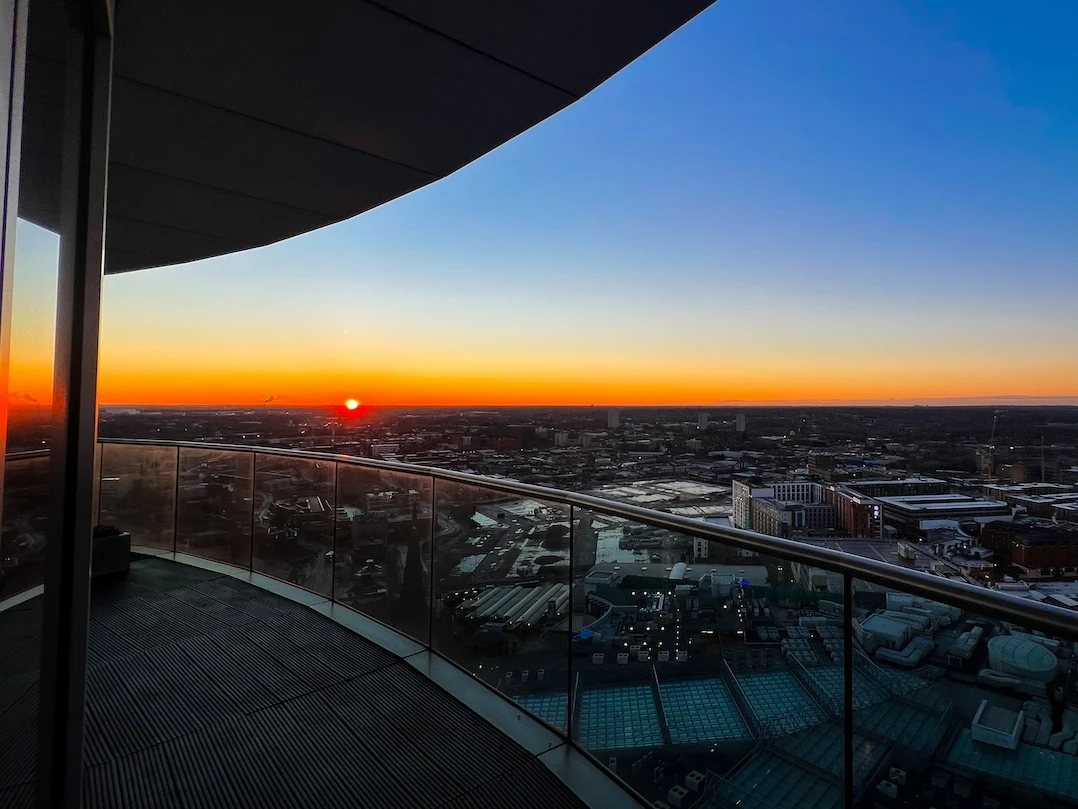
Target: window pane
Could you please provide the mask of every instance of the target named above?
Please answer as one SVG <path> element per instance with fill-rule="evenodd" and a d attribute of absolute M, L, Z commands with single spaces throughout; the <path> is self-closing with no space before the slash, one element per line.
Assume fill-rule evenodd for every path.
<path fill-rule="evenodd" d="M 29 9 L 28 38 L 22 123 L 13 121 L 0 138 L 0 175 L 4 175 L 4 212 L 17 212 L 18 222 L 5 236 L 4 247 L 15 251 L 0 260 L 0 329 L 10 329 L 10 353 L 0 357 L 0 386 L 7 407 L 0 408 L 0 431 L 6 432 L 6 443 L 0 439 L 0 451 L 6 454 L 0 469 L 0 667 L 0 805 L 33 805 L 38 703 L 44 569 L 49 508 L 49 456 L 17 459 L 13 454 L 30 451 L 48 453 L 52 436 L 51 410 L 59 250 L 58 220 L 44 214 L 47 207 L 59 200 L 59 156 L 62 133 L 62 83 L 65 70 L 62 47 L 51 59 L 43 59 L 37 46 L 46 41 L 63 41 L 64 30 L 49 30 L 47 4 L 34 0 L 27 3 L 4 3 L 0 13 L 0 117 L 8 121 L 10 91 L 18 87 L 22 77 L 11 77 L 14 12 Z M 18 185 L 7 184 L 7 160 L 21 160 Z M 36 171 L 43 162 L 55 167 L 55 172 Z M 22 143 L 7 140 L 22 128 Z M 9 189 L 20 188 L 17 200 Z"/>

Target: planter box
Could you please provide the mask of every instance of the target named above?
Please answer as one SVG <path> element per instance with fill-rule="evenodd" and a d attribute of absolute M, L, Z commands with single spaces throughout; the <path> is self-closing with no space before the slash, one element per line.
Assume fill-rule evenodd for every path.
<path fill-rule="evenodd" d="M 117 535 L 93 538 L 92 545 L 91 574 L 92 578 L 127 572 L 130 566 L 131 544 L 131 535 L 125 532 Z"/>

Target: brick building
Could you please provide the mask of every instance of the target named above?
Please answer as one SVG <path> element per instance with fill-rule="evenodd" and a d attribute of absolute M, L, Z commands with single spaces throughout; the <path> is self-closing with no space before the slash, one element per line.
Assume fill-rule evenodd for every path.
<path fill-rule="evenodd" d="M 836 513 L 836 523 L 849 537 L 882 537 L 883 531 L 882 507 L 879 502 L 872 498 L 858 493 L 846 486 L 832 484 L 822 487 L 821 495 L 823 501 L 835 507 Z"/>
<path fill-rule="evenodd" d="M 996 553 L 998 561 L 1008 562 L 1025 570 L 1028 578 L 1051 577 L 1076 573 L 1078 569 L 1078 530 L 1069 529 L 1032 523 L 998 521 L 983 525 L 979 543 Z"/>

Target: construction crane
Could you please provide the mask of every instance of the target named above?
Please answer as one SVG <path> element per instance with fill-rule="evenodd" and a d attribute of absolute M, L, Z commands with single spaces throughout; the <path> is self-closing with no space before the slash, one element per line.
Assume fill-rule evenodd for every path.
<path fill-rule="evenodd" d="M 995 437 L 998 417 L 998 413 L 993 413 L 992 426 L 990 438 L 988 445 L 988 476 L 990 481 L 995 480 L 996 462 L 996 458 Z"/>

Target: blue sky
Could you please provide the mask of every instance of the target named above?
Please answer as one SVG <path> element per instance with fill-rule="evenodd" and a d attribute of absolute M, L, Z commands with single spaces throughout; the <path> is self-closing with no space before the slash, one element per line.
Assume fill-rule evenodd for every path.
<path fill-rule="evenodd" d="M 494 404 L 527 387 L 532 402 L 576 388 L 589 403 L 632 403 L 663 399 L 700 403 L 730 399 L 879 399 L 1016 394 L 1078 397 L 1078 92 L 1078 3 L 723 0 L 573 106 L 435 185 L 347 222 L 270 247 L 187 266 L 111 277 L 106 281 L 102 365 L 102 400 L 132 400 L 134 380 L 153 369 L 226 375 L 258 356 L 278 358 L 249 380 L 251 402 L 283 386 L 286 397 L 304 399 L 311 384 L 406 403 L 417 379 Z M 335 372 L 305 381 L 299 367 L 312 352 L 327 357 Z M 255 312 L 251 289 L 263 290 Z"/>

